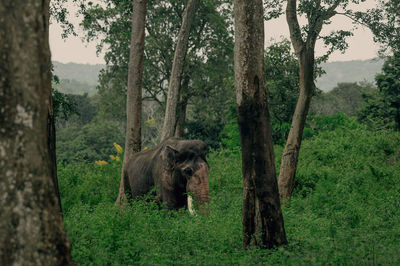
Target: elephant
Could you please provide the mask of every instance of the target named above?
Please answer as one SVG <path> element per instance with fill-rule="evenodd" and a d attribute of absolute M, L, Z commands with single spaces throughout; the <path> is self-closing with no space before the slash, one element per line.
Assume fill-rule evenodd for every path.
<path fill-rule="evenodd" d="M 208 179 L 209 167 L 206 159 L 207 151 L 207 146 L 202 140 L 185 140 L 174 138 L 169 138 L 153 148 L 136 153 L 129 159 L 124 176 L 125 192 L 133 199 L 147 194 L 155 187 L 157 203 L 165 204 L 168 209 L 178 209 L 183 207 L 187 207 L 190 213 L 194 214 L 196 209 L 207 215 L 208 211 L 206 207 L 210 200 Z"/>

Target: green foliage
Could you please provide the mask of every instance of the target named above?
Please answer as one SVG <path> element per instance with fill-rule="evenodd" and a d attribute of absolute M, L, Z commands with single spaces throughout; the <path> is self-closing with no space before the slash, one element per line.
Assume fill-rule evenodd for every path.
<path fill-rule="evenodd" d="M 96 101 L 96 96 L 90 97 L 86 94 L 82 95 L 77 95 L 58 93 L 65 99 L 64 102 L 67 102 L 68 106 L 64 103 L 60 106 L 55 105 L 55 112 L 68 112 L 67 116 L 65 115 L 61 117 L 56 122 L 57 130 L 61 130 L 66 127 L 75 125 L 82 126 L 88 124 L 97 115 L 99 107 Z M 53 98 L 57 100 L 55 92 Z"/>
<path fill-rule="evenodd" d="M 117 123 L 110 121 L 104 121 L 99 117 L 97 117 L 89 123 L 83 126 L 78 124 L 74 124 L 57 132 L 57 161 L 64 164 L 73 163 L 89 163 L 106 158 L 113 152 L 113 142 L 116 142 L 120 144 L 124 144 L 124 135 Z"/>
<path fill-rule="evenodd" d="M 360 127 L 355 118 L 350 117 L 343 113 L 337 113 L 337 114 L 326 116 L 316 115 L 312 115 L 308 116 L 305 127 L 303 131 L 303 139 L 308 139 L 313 137 L 317 135 L 321 132 L 330 131 L 335 130 L 339 128 L 343 128 L 356 129 Z M 221 134 L 222 135 L 221 142 L 221 146 L 229 150 L 240 150 L 241 144 L 240 140 L 240 136 L 238 128 L 237 121 L 232 118 L 225 126 Z M 272 128 L 273 140 L 275 145 L 284 145 L 286 141 L 286 138 L 292 124 L 286 123 L 281 124 L 274 122 L 276 123 L 272 123 Z"/>
<path fill-rule="evenodd" d="M 220 133 L 223 129 L 223 125 L 221 120 L 212 120 L 200 119 L 195 121 L 189 121 L 185 123 L 185 128 L 187 129 L 187 133 L 184 132 L 183 137 L 185 139 L 200 139 L 204 141 L 208 146 L 208 147 L 212 149 L 216 149 L 220 147 Z"/>
<path fill-rule="evenodd" d="M 357 83 L 338 83 L 336 87 L 332 90 L 326 93 L 321 93 L 313 97 L 310 108 L 310 114 L 330 115 L 342 112 L 350 116 L 354 116 L 356 114 L 356 110 L 361 106 L 364 101 L 363 95 L 375 91 L 376 89 L 372 84 L 363 82 Z"/>
<path fill-rule="evenodd" d="M 214 106 L 221 105 L 221 96 L 227 94 L 224 86 L 224 80 L 232 74 L 233 62 L 233 37 L 231 24 L 232 20 L 229 1 L 218 0 L 220 1 L 201 1 L 198 8 L 191 32 L 181 86 L 181 101 L 187 101 L 191 106 L 207 102 L 217 102 Z M 123 122 L 125 118 L 125 99 L 126 92 L 131 31 L 132 1 L 128 0 L 103 0 L 96 3 L 83 3 L 80 11 L 84 17 L 82 25 L 86 33 L 87 40 L 100 39 L 99 49 L 107 48 L 105 58 L 107 66 L 100 74 L 98 87 L 100 96 L 102 113 L 107 114 L 107 119 Z M 175 43 L 180 28 L 185 2 L 175 0 L 173 1 L 147 1 L 145 52 L 144 58 L 143 91 L 144 98 L 159 103 L 159 108 L 163 110 L 173 61 Z M 206 116 L 210 113 L 202 108 L 196 107 Z M 212 124 L 219 121 L 208 116 Z M 191 122 L 195 118 L 186 116 Z"/>
<path fill-rule="evenodd" d="M 96 86 L 94 85 L 90 85 L 86 83 L 77 81 L 75 80 L 62 79 L 57 83 L 53 84 L 53 87 L 60 91 L 61 92 L 67 94 L 77 94 L 81 95 L 86 93 L 92 96 L 92 95 L 96 94 Z"/>
<path fill-rule="evenodd" d="M 68 120 L 73 114 L 77 114 L 78 113 L 76 104 L 70 95 L 65 94 L 60 92 L 56 89 L 53 88 L 52 93 L 53 100 L 54 116 L 57 123 L 60 120 Z"/>
<path fill-rule="evenodd" d="M 387 58 L 383 66 L 381 74 L 376 75 L 376 81 L 378 88 L 378 92 L 367 94 L 364 95 L 365 102 L 358 112 L 358 119 L 362 122 L 368 124 L 373 128 L 390 128 L 400 130 L 400 52 L 390 57 Z"/>
<path fill-rule="evenodd" d="M 373 92 L 364 94 L 362 94 L 364 102 L 362 106 L 357 110 L 357 117 L 358 121 L 367 125 L 371 129 L 391 129 L 395 128 L 395 121 L 392 119 L 394 115 L 393 111 L 388 104 L 384 99 L 381 93 L 378 90 Z"/>
<path fill-rule="evenodd" d="M 154 265 L 176 264 L 183 265 L 262 265 L 291 264 L 295 265 L 336 264 L 399 264 L 400 230 L 398 218 L 400 214 L 400 200 L 398 196 L 400 191 L 400 135 L 391 131 L 371 132 L 344 116 L 320 120 L 319 127 L 324 127 L 333 120 L 342 125 L 333 130 L 326 130 L 302 143 L 296 185 L 290 208 L 282 208 L 289 245 L 274 250 L 242 249 L 241 224 L 242 188 L 240 151 L 234 150 L 222 150 L 211 153 L 208 159 L 210 166 L 210 216 L 190 216 L 187 210 L 171 211 L 160 209 L 155 203 L 142 200 L 135 201 L 122 212 L 114 205 L 118 190 L 120 177 L 120 164 L 99 166 L 91 164 L 59 167 L 59 178 L 66 230 L 72 241 L 72 253 L 76 264 L 114 265 L 129 264 Z M 275 146 L 275 155 L 278 170 L 282 148 Z"/>
<path fill-rule="evenodd" d="M 279 124 L 290 122 L 292 118 L 299 94 L 299 68 L 297 59 L 291 50 L 291 43 L 286 39 L 275 43 L 268 47 L 265 53 L 264 62 L 266 86 L 268 95 L 268 102 L 270 113 Z"/>

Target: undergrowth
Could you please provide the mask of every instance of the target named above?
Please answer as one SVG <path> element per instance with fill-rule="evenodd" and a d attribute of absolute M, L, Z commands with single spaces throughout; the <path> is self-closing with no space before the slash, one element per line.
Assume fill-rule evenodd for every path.
<path fill-rule="evenodd" d="M 334 130 L 321 132 L 303 142 L 298 167 L 295 191 L 289 207 L 283 207 L 284 222 L 289 244 L 274 250 L 242 249 L 241 207 L 242 203 L 241 160 L 239 150 L 226 150 L 214 151 L 209 155 L 210 173 L 210 193 L 211 199 L 209 216 L 192 216 L 184 209 L 177 211 L 160 210 L 153 202 L 136 200 L 122 212 L 114 204 L 118 192 L 120 177 L 120 164 L 94 165 L 70 165 L 59 168 L 59 178 L 66 230 L 72 241 L 72 254 L 76 263 L 82 265 L 134 265 L 232 265 L 285 264 L 400 264 L 400 135 L 393 132 L 370 132 L 361 127 L 341 127 Z M 275 156 L 278 171 L 282 147 L 276 146 Z"/>

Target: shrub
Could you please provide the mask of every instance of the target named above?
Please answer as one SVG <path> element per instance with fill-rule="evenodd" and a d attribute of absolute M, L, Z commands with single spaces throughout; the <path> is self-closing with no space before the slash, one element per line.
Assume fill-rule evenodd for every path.
<path fill-rule="evenodd" d="M 59 177 L 66 229 L 72 240 L 72 253 L 76 264 L 149 265 L 200 265 L 321 264 L 400 264 L 399 220 L 400 214 L 400 150 L 400 135 L 389 131 L 371 132 L 343 118 L 332 122 L 348 126 L 339 126 L 334 130 L 323 130 L 303 142 L 299 160 L 296 186 L 289 208 L 282 208 L 289 245 L 272 250 L 242 249 L 241 207 L 242 203 L 241 159 L 239 150 L 221 150 L 212 152 L 208 159 L 210 166 L 210 191 L 211 199 L 209 216 L 190 216 L 186 210 L 170 211 L 158 208 L 155 203 L 142 200 L 133 201 L 122 213 L 113 205 L 118 192 L 120 177 L 120 165 L 109 163 L 100 167 L 93 164 L 73 165 L 59 168 Z M 278 170 L 282 148 L 276 145 L 275 154 Z"/>

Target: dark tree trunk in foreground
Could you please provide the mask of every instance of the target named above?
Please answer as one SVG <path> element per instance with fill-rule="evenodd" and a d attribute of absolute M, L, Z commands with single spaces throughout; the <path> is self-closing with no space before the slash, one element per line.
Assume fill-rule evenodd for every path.
<path fill-rule="evenodd" d="M 249 1 L 245 0 L 234 0 L 235 22 L 235 46 L 234 50 L 235 72 L 235 82 L 236 98 L 238 106 L 238 121 L 242 146 L 242 167 L 244 192 L 242 223 L 243 221 L 244 247 L 255 245 L 265 248 L 270 248 L 287 243 L 280 203 L 274 161 L 271 129 L 264 78 L 264 31 L 263 8 L 262 0 Z"/>
<path fill-rule="evenodd" d="M 51 92 L 49 99 L 48 109 L 47 124 L 47 130 L 48 146 L 50 157 L 51 163 L 52 161 L 51 170 L 51 174 L 54 185 L 54 187 L 59 204 L 59 210 L 62 216 L 62 210 L 61 199 L 59 191 L 58 180 L 57 170 L 56 151 L 56 134 L 55 123 L 54 110 L 52 93 Z"/>
<path fill-rule="evenodd" d="M 169 82 L 168 93 L 166 104 L 166 109 L 161 138 L 161 142 L 162 141 L 170 137 L 174 136 L 177 120 L 177 107 L 178 103 L 180 86 L 182 75 L 188 44 L 189 35 L 191 27 L 199 0 L 189 0 L 185 9 L 183 16 L 182 23 L 178 36 L 178 38 L 174 56 L 174 58 L 171 75 Z"/>
<path fill-rule="evenodd" d="M 70 246 L 65 232 L 59 207 L 59 201 L 55 192 L 54 171 L 54 159 L 49 152 L 48 131 L 47 122 L 49 101 L 51 94 L 50 54 L 48 37 L 49 17 L 49 1 L 35 0 L 16 1 L 12 0 L 1 0 L 0 5 L 0 159 L 0 265 L 63 265 L 73 264 L 70 253 Z"/>
<path fill-rule="evenodd" d="M 332 5 L 322 14 L 317 13 L 310 15 L 309 22 L 309 32 L 305 41 L 302 39 L 301 32 L 297 17 L 297 0 L 287 0 L 286 17 L 290 32 L 290 38 L 293 46 L 298 58 L 299 64 L 299 84 L 300 88 L 298 101 L 293 115 L 291 128 L 288 136 L 282 158 L 278 184 L 281 202 L 290 200 L 291 195 L 294 188 L 297 166 L 301 142 L 306 119 L 309 109 L 312 96 L 315 89 L 314 78 L 314 61 L 315 55 L 314 51 L 316 41 L 321 31 L 324 21 L 332 17 L 335 13 L 336 7 L 340 4 L 341 0 L 333 1 Z M 322 4 L 319 1 L 318 5 Z"/>
<path fill-rule="evenodd" d="M 128 76 L 127 99 L 127 110 L 126 108 L 127 121 L 125 145 L 125 151 L 124 155 L 119 194 L 117 199 L 117 203 L 121 204 L 125 196 L 125 187 L 124 174 L 127 164 L 127 163 L 133 154 L 141 150 L 141 126 L 142 104 L 142 86 L 143 68 L 144 48 L 145 28 L 146 6 L 146 0 L 134 0 L 133 3 L 132 30 L 129 65 Z"/>

